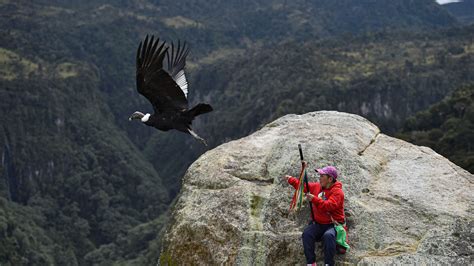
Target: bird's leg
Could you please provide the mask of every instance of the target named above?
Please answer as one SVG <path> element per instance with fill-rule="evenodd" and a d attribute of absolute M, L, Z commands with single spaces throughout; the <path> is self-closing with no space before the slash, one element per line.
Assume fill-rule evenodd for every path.
<path fill-rule="evenodd" d="M 200 141 L 206 146 L 208 146 L 206 141 L 195 133 L 193 130 L 189 129 L 188 130 L 188 131 L 192 136 Z"/>

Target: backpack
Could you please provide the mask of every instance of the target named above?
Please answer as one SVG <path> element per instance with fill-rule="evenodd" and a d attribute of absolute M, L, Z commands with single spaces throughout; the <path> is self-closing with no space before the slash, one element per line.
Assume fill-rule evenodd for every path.
<path fill-rule="evenodd" d="M 336 251 L 340 254 L 344 254 L 348 251 L 350 250 L 349 244 L 348 233 L 348 226 L 353 223 L 352 222 L 352 218 L 351 220 L 352 213 L 346 209 L 344 209 L 345 220 L 344 224 L 335 224 L 336 236 Z"/>

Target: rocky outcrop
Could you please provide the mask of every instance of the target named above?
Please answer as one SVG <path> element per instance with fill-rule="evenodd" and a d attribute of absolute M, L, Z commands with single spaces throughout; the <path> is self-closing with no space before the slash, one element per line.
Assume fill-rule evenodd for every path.
<path fill-rule="evenodd" d="M 302 230 L 309 220 L 309 208 L 305 207 L 297 214 L 289 214 L 288 210 L 293 190 L 282 178 L 285 174 L 297 175 L 300 167 L 297 145 L 302 144 L 305 156 L 311 169 L 329 164 L 334 165 L 339 169 L 345 195 L 345 206 L 352 214 L 349 236 L 352 249 L 348 254 L 336 256 L 337 263 L 362 264 L 416 263 L 429 264 L 472 264 L 473 250 L 473 175 L 452 163 L 429 148 L 416 146 L 401 140 L 382 134 L 376 126 L 360 116 L 344 113 L 323 111 L 299 115 L 287 115 L 271 123 L 250 136 L 224 144 L 202 155 L 188 170 L 184 177 L 181 191 L 173 211 L 170 224 L 164 237 L 160 263 L 168 263 L 189 264 L 292 265 L 305 263 L 301 241 Z M 321 246 L 317 246 L 318 263 L 322 260 Z M 310 181 L 316 181 L 316 173 L 310 169 Z"/>

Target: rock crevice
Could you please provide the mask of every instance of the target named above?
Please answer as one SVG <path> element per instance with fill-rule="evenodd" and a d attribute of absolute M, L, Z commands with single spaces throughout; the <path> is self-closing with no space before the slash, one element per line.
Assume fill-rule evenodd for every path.
<path fill-rule="evenodd" d="M 380 134 L 380 130 L 379 133 L 378 131 L 372 139 L 371 139 L 370 143 L 366 146 L 360 151 L 358 153 L 359 157 L 360 155 L 361 157 L 366 150 L 367 149 L 373 144 L 374 144 L 377 138 Z"/>

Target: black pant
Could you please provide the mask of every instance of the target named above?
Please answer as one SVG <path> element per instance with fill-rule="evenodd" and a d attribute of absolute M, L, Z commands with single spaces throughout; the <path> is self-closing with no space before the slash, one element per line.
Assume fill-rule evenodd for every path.
<path fill-rule="evenodd" d="M 302 237 L 303 245 L 307 263 L 310 264 L 314 263 L 316 260 L 315 251 L 315 241 L 323 241 L 324 252 L 324 256 L 325 264 L 334 265 L 334 258 L 336 250 L 336 232 L 333 224 L 319 224 L 315 222 L 312 222 L 305 228 Z"/>

